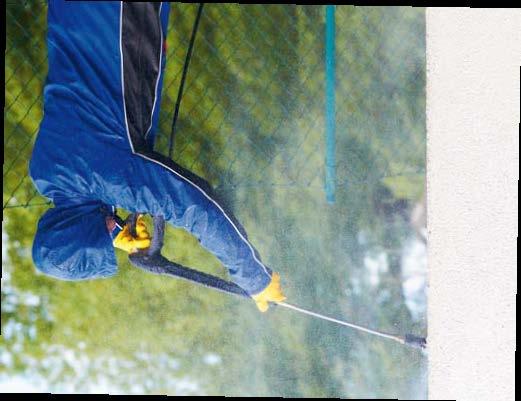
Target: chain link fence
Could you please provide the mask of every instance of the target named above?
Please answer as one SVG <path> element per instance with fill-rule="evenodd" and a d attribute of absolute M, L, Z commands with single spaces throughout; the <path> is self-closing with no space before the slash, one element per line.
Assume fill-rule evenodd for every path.
<path fill-rule="evenodd" d="M 201 17 L 187 74 L 176 130 L 173 157 L 175 161 L 205 178 L 219 191 L 227 192 L 241 188 L 256 190 L 293 188 L 322 191 L 324 186 L 325 144 L 325 6 L 206 4 Z M 385 180 L 398 191 L 402 180 L 423 180 L 425 153 L 417 151 L 425 147 L 424 108 L 424 28 L 418 10 L 402 8 L 368 8 L 336 6 L 336 148 L 337 191 L 341 191 L 371 182 Z M 45 42 L 47 4 L 43 0 L 7 3 L 4 124 L 3 209 L 42 205 L 48 203 L 33 189 L 27 168 L 32 146 L 42 115 L 42 92 L 47 69 Z M 156 150 L 167 154 L 173 113 L 198 4 L 176 4 L 172 5 L 168 38 L 167 65 Z"/>
<path fill-rule="evenodd" d="M 172 159 L 206 179 L 242 224 L 267 265 L 281 272 L 289 299 L 302 306 L 390 332 L 426 333 L 425 296 L 404 292 L 406 277 L 426 272 L 421 257 L 416 254 L 418 238 L 412 215 L 423 204 L 425 163 L 425 17 L 423 8 L 335 6 L 336 77 L 335 204 L 327 204 L 325 184 L 328 147 L 326 131 L 326 6 L 205 4 L 198 24 L 175 128 Z M 3 270 L 9 272 L 14 287 L 50 296 L 49 309 L 58 315 L 57 325 L 42 331 L 37 343 L 30 336 L 25 344 L 74 344 L 85 341 L 90 349 L 131 358 L 138 344 L 154 344 L 150 352 L 178 357 L 177 351 L 184 348 L 195 378 L 207 383 L 208 394 L 382 398 L 426 398 L 426 360 L 420 355 L 312 320 L 279 314 L 262 321 L 245 306 L 174 280 L 161 280 L 126 267 L 126 258 L 120 258 L 120 273 L 114 279 L 67 287 L 36 273 L 29 253 L 38 219 L 50 202 L 37 194 L 27 173 L 32 147 L 42 116 L 43 88 L 47 71 L 45 35 L 47 4 L 44 0 L 7 1 L 6 23 L 3 191 L 3 241 L 10 259 Z M 199 4 L 172 3 L 167 40 L 167 58 L 155 150 L 168 156 L 175 108 Z M 197 241 L 181 230 L 169 228 L 162 253 L 173 261 L 214 274 L 224 274 L 215 258 L 197 247 Z M 214 375 L 202 374 L 192 353 L 211 350 L 224 359 Z M 143 373 L 143 381 L 156 380 L 149 391 L 163 389 L 161 379 Z M 24 317 L 24 313 L 9 313 L 2 302 L 2 319 Z M 89 316 L 89 327 L 96 327 L 95 335 L 85 328 L 85 316 Z M 12 353 L 25 358 L 25 347 Z M 127 302 L 129 292 L 138 302 Z"/>

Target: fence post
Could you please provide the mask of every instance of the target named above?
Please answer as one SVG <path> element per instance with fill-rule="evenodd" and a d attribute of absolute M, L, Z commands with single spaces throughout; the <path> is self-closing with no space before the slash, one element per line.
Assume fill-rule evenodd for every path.
<path fill-rule="evenodd" d="M 336 34 L 335 21 L 335 5 L 326 5 L 325 43 L 325 72 L 326 84 L 325 86 L 326 94 L 325 98 L 326 102 L 326 138 L 325 183 L 326 199 L 328 203 L 333 204 L 335 201 L 336 179 L 335 143 L 336 127 L 335 70 L 335 38 Z"/>

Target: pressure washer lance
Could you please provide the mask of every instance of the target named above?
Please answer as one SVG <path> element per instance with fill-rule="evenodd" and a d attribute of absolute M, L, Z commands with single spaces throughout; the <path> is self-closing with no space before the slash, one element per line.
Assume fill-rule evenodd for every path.
<path fill-rule="evenodd" d="M 339 324 L 360 331 L 377 336 L 393 340 L 402 344 L 411 346 L 415 348 L 424 349 L 426 348 L 426 338 L 417 336 L 410 334 L 408 334 L 402 337 L 374 330 L 358 325 L 337 319 L 330 317 L 284 302 L 279 302 L 275 304 L 295 311 L 327 321 Z"/>
<path fill-rule="evenodd" d="M 128 255 L 130 262 L 137 267 L 149 272 L 177 277 L 206 287 L 243 298 L 251 299 L 250 295 L 244 291 L 241 287 L 234 283 L 206 273 L 180 265 L 167 259 L 161 255 L 161 249 L 163 244 L 165 225 L 164 219 L 160 216 L 153 216 L 154 224 L 154 232 L 152 238 L 151 245 L 149 249 Z M 275 304 L 309 316 L 341 325 L 376 336 L 393 340 L 401 344 L 420 349 L 425 349 L 427 345 L 426 338 L 409 334 L 402 337 L 386 333 L 330 317 L 284 302 L 278 302 L 273 304 Z M 131 232 L 135 233 L 135 226 L 137 219 L 137 213 L 129 216 L 128 220 L 131 226 Z"/>

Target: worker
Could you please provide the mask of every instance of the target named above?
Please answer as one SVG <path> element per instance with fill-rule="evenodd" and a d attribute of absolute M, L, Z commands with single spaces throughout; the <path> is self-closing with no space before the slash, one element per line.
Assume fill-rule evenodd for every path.
<path fill-rule="evenodd" d="M 48 74 L 44 90 L 44 113 L 30 162 L 30 175 L 38 191 L 55 204 L 40 219 L 33 245 L 33 259 L 39 271 L 63 280 L 79 280 L 113 276 L 117 271 L 114 246 L 131 253 L 150 246 L 150 237 L 142 219 L 138 220 L 135 238 L 131 235 L 130 228 L 116 215 L 116 207 L 130 212 L 164 216 L 167 222 L 188 231 L 226 266 L 232 280 L 250 294 L 261 311 L 267 310 L 270 302 L 282 302 L 285 298 L 280 287 L 280 277 L 264 264 L 241 226 L 230 212 L 217 200 L 206 182 L 152 149 L 158 118 L 165 59 L 165 43 L 170 3 L 78 2 L 51 0 L 48 4 Z"/>

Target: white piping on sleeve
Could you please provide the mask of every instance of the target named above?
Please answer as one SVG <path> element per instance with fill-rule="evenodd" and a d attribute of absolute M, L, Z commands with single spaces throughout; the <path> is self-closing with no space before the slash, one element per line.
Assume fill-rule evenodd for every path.
<path fill-rule="evenodd" d="M 128 124 L 126 106 L 125 98 L 124 81 L 124 69 L 123 67 L 124 63 L 123 59 L 122 40 L 122 28 L 123 20 L 122 22 L 123 10 L 123 0 L 120 3 L 120 36 L 119 40 L 120 48 L 121 70 L 121 75 L 122 95 L 122 99 L 124 112 L 124 116 L 127 134 L 132 153 L 135 154 L 134 146 L 130 137 L 129 129 Z"/>
<path fill-rule="evenodd" d="M 139 153 L 135 151 L 130 135 L 128 125 L 126 107 L 125 103 L 124 84 L 123 54 L 122 47 L 122 24 L 123 2 L 121 2 L 120 13 L 120 46 L 122 93 L 123 97 L 122 97 L 125 121 L 127 135 L 131 148 L 132 153 L 152 162 L 159 164 L 190 184 L 201 192 L 201 194 L 209 200 L 220 210 L 223 215 L 229 222 L 250 250 L 254 260 L 258 263 L 269 278 L 272 278 L 265 265 L 256 257 L 255 252 L 252 246 L 248 241 L 241 233 L 240 231 L 217 202 L 213 199 L 201 188 L 187 178 L 168 166 L 156 160 Z"/>
<path fill-rule="evenodd" d="M 170 171 L 182 179 L 187 182 L 200 191 L 202 195 L 212 202 L 221 212 L 223 215 L 229 222 L 238 234 L 251 251 L 253 258 L 263 269 L 266 274 L 271 278 L 270 274 L 269 274 L 265 265 L 261 261 L 256 258 L 255 252 L 253 248 L 247 239 L 242 235 L 240 231 L 217 202 L 206 193 L 205 191 L 190 180 L 168 166 L 164 164 L 159 161 L 137 152 L 136 155 L 140 156 L 145 159 L 158 164 L 162 166 Z"/>
<path fill-rule="evenodd" d="M 158 14 L 160 33 L 160 52 L 158 70 L 155 87 L 153 107 L 152 108 L 150 118 L 150 125 L 145 134 L 145 139 L 146 139 L 152 127 L 153 123 L 153 117 L 155 109 L 158 96 L 158 87 L 161 74 L 162 70 L 163 42 L 163 34 L 161 18 L 161 12 L 163 3 L 161 1 Z"/>

